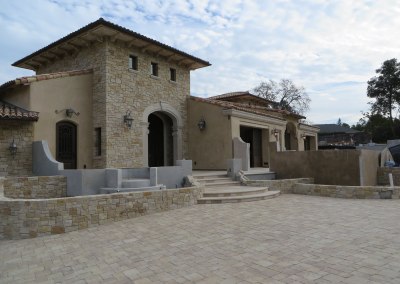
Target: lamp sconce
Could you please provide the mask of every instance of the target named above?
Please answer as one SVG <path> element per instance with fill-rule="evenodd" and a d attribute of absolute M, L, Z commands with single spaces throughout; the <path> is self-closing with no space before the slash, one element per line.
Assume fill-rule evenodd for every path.
<path fill-rule="evenodd" d="M 131 112 L 128 110 L 127 110 L 125 115 L 123 117 L 123 123 L 130 129 L 132 126 L 133 120 L 134 120 L 131 116 Z"/>
<path fill-rule="evenodd" d="M 303 140 L 306 140 L 307 136 L 304 134 L 302 134 L 301 137 Z"/>
<path fill-rule="evenodd" d="M 201 118 L 198 123 L 197 125 L 200 131 L 204 130 L 206 127 L 206 120 L 205 122 L 204 118 Z"/>
<path fill-rule="evenodd" d="M 55 109 L 55 113 L 58 114 L 64 111 L 65 111 L 66 116 L 70 118 L 75 114 L 77 116 L 81 115 L 80 114 L 80 113 L 75 111 L 75 110 L 71 108 L 66 108 L 68 109 L 56 110 Z"/>
<path fill-rule="evenodd" d="M 275 138 L 277 138 L 279 134 L 279 132 L 276 128 L 272 130 L 271 133 L 271 134 L 275 136 Z"/>
<path fill-rule="evenodd" d="M 18 148 L 16 144 L 14 138 L 13 140 L 9 147 L 9 150 L 13 158 L 15 158 Z"/>

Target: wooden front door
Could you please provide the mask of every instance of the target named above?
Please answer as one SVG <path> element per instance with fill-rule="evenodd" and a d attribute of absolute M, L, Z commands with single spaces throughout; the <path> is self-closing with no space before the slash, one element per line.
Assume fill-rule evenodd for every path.
<path fill-rule="evenodd" d="M 77 169 L 77 128 L 75 124 L 68 122 L 63 121 L 56 124 L 56 160 L 60 162 L 64 163 L 64 169 Z"/>

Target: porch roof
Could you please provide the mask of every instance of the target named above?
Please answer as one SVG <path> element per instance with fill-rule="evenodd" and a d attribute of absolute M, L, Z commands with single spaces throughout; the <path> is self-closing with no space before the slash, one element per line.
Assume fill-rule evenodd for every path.
<path fill-rule="evenodd" d="M 39 118 L 39 112 L 31 111 L 24 109 L 7 102 L 0 100 L 0 120 L 14 120 L 33 121 L 37 121 Z"/>

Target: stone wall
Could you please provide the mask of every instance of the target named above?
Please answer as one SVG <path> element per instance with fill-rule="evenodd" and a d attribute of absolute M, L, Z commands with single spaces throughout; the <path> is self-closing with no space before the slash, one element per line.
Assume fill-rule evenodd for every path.
<path fill-rule="evenodd" d="M 41 177 L 34 176 L 36 177 L 25 177 L 5 178 L 3 182 L 4 190 L 4 196 L 10 198 L 36 199 L 45 198 L 55 198 L 66 197 L 67 183 L 66 177 L 62 176 L 39 176 Z"/>
<path fill-rule="evenodd" d="M 328 185 L 312 184 L 308 184 L 296 183 L 293 188 L 293 193 L 296 194 L 331 197 L 340 198 L 370 199 L 385 199 L 390 197 L 390 199 L 399 199 L 400 187 L 395 187 L 391 188 L 382 186 L 344 186 Z"/>
<path fill-rule="evenodd" d="M 265 186 L 269 188 L 269 190 L 278 190 L 282 193 L 293 193 L 293 189 L 296 184 L 301 183 L 305 183 L 310 184 L 314 183 L 314 179 L 312 178 L 301 178 L 297 179 L 293 179 L 273 180 L 242 180 L 242 183 L 249 186 Z"/>
<path fill-rule="evenodd" d="M 33 128 L 33 122 L 23 121 L 3 121 L 2 119 L 0 126 L 0 176 L 27 176 L 32 174 L 32 150 Z M 13 140 L 13 138 L 18 148 L 18 149 L 14 158 L 9 151 L 9 147 Z"/>
<path fill-rule="evenodd" d="M 203 187 L 194 187 L 190 188 L 186 188 L 146 192 L 137 192 L 64 198 L 31 200 L 0 200 L 0 239 L 11 239 L 32 238 L 47 235 L 64 233 L 92 227 L 111 222 L 140 216 L 153 213 L 190 206 L 196 204 L 198 198 L 202 196 L 203 192 Z"/>
<path fill-rule="evenodd" d="M 392 173 L 393 178 L 393 182 L 395 186 L 400 186 L 400 168 L 395 168 L 383 167 L 379 167 L 377 173 L 378 185 L 390 185 L 388 174 L 391 173 Z"/>

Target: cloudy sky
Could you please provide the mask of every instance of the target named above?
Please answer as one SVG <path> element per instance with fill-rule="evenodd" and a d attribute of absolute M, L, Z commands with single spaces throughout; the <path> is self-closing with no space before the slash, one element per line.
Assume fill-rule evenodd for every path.
<path fill-rule="evenodd" d="M 16 1 L 0 0 L 0 84 L 20 76 L 32 75 L 32 71 L 11 67 L 12 63 L 60 38 L 101 17 L 186 52 L 211 62 L 213 66 L 193 71 L 191 83 L 191 95 L 206 97 L 228 92 L 250 90 L 263 80 L 288 78 L 305 87 L 312 100 L 311 109 L 307 114 L 308 120 L 314 123 L 335 123 L 340 116 L 343 122 L 356 123 L 361 116 L 361 111 L 367 111 L 366 83 L 385 60 L 400 57 L 400 1 L 392 0 L 371 1 L 367 0 L 306 0 L 184 0 L 172 1 L 152 0 L 136 1 L 110 0 L 20 0 Z"/>

